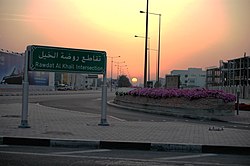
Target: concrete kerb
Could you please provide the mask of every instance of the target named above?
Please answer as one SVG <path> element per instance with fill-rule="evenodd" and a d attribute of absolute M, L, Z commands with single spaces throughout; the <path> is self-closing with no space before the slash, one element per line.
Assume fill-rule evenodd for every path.
<path fill-rule="evenodd" d="M 148 113 L 163 115 L 171 116 L 180 117 L 192 119 L 204 119 L 213 121 L 224 122 L 229 122 L 224 120 L 223 120 L 212 117 L 213 118 L 209 117 L 202 117 L 194 116 L 177 114 L 167 113 L 169 112 L 164 113 L 164 114 L 160 111 L 153 110 L 149 109 L 135 108 L 127 106 L 119 105 L 114 103 L 113 100 L 111 100 L 107 102 L 108 105 L 113 106 L 118 108 L 129 109 L 127 110 L 138 111 Z"/>
<path fill-rule="evenodd" d="M 101 141 L 86 140 L 72 139 L 46 138 L 28 137 L 11 137 L 5 136 L 7 137 L 0 137 L 0 144 L 3 145 L 15 145 L 34 146 L 39 146 L 58 147 L 64 147 L 75 148 L 84 147 L 95 148 L 99 148 L 100 142 Z"/>
<path fill-rule="evenodd" d="M 50 146 L 53 147 L 68 147 L 75 148 L 84 147 L 95 148 L 99 148 L 100 142 L 100 141 L 83 140 L 79 140 L 67 139 L 51 139 L 50 142 Z"/>
<path fill-rule="evenodd" d="M 36 146 L 59 147 L 74 148 L 85 147 L 97 149 L 112 149 L 135 150 L 147 150 L 154 151 L 177 152 L 183 152 L 206 153 L 214 153 L 231 154 L 250 155 L 250 147 L 229 146 L 209 145 L 184 144 L 168 143 L 158 143 L 136 142 L 130 142 L 108 141 L 99 141 L 83 140 L 75 139 L 77 140 L 69 139 L 60 139 L 38 138 L 33 138 L 11 137 L 0 137 L 0 145 L 15 145 Z"/>

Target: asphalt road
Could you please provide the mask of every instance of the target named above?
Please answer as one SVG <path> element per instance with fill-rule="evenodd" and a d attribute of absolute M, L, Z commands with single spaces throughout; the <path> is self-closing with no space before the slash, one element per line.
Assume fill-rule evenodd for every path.
<path fill-rule="evenodd" d="M 29 95 L 29 102 L 34 103 L 38 103 L 45 106 L 63 109 L 74 111 L 91 113 L 96 114 L 101 114 L 101 91 L 90 91 L 80 94 L 75 94 L 73 93 L 65 95 L 59 94 L 61 95 Z M 153 114 L 134 111 L 115 107 L 107 105 L 107 116 L 111 116 L 123 121 L 145 121 L 166 122 L 171 121 L 191 123 L 202 124 L 207 124 L 213 126 L 218 126 L 226 128 L 232 128 L 239 129 L 250 130 L 250 125 L 244 125 L 236 124 L 221 122 L 205 120 L 193 119 L 177 117 L 160 115 Z M 0 103 L 22 103 L 22 96 L 0 96 Z M 114 99 L 115 95 L 114 93 L 108 92 L 108 101 Z"/>
<path fill-rule="evenodd" d="M 23 146 L 14 146 L 0 145 L 0 165 L 9 166 L 34 166 L 32 165 L 41 166 L 78 166 L 82 165 L 87 166 L 104 166 L 102 165 L 117 166 L 127 165 L 136 166 L 161 166 L 165 165 L 176 166 L 182 165 L 195 166 L 210 166 L 223 165 L 232 166 L 249 165 L 250 161 L 249 156 L 239 155 L 212 154 L 206 153 L 186 153 L 168 152 L 146 151 L 130 150 L 98 149 L 76 148 L 59 148 Z"/>
<path fill-rule="evenodd" d="M 96 114 L 100 114 L 101 112 L 101 92 L 99 91 L 94 91 L 91 93 L 78 94 L 62 95 L 36 95 L 38 96 L 33 95 L 29 96 L 29 102 L 32 103 L 38 103 L 45 106 L 63 109 L 74 111 L 84 112 Z M 117 108 L 107 105 L 107 112 L 108 116 L 112 116 L 117 118 L 121 120 L 132 121 L 167 121 L 165 120 L 171 121 L 175 119 L 172 117 L 163 116 L 132 111 L 123 109 Z M 0 96 L 0 104 L 15 103 L 21 103 L 22 101 L 22 97 L 20 96 Z M 116 94 L 108 92 L 108 100 L 113 100 Z"/>

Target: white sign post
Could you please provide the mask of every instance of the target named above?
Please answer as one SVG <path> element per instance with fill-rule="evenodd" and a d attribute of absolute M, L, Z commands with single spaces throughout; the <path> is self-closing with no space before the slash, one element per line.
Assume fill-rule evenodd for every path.
<path fill-rule="evenodd" d="M 102 109 L 101 116 L 101 120 L 99 124 L 99 126 L 109 126 L 108 122 L 107 121 L 107 83 L 106 85 L 107 80 L 106 75 L 106 70 L 104 74 L 103 73 L 103 78 L 102 93 L 102 106 L 101 111 Z"/>
<path fill-rule="evenodd" d="M 30 128 L 30 126 L 28 124 L 28 100 L 29 90 L 28 73 L 28 57 L 30 52 L 26 50 L 25 52 L 25 56 L 24 71 L 24 77 L 23 81 L 22 85 L 23 83 L 22 96 L 22 110 L 21 123 L 19 127 L 20 128 Z"/>

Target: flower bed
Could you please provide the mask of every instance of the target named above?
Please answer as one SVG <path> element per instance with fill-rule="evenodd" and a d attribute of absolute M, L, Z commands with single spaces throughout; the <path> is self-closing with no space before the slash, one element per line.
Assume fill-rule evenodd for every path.
<path fill-rule="evenodd" d="M 223 91 L 214 90 L 198 89 L 174 89 L 152 88 L 139 88 L 126 92 L 117 92 L 114 102 L 118 104 L 139 108 L 147 109 L 150 110 L 154 110 L 161 113 L 174 114 L 179 114 L 195 116 L 207 116 L 212 117 L 210 116 L 225 115 L 234 115 L 235 110 L 234 105 L 236 97 L 234 95 L 226 93 Z"/>

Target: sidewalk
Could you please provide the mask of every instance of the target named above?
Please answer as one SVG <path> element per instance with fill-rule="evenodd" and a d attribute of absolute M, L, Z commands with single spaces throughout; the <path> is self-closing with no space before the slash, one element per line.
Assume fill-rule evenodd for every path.
<path fill-rule="evenodd" d="M 100 119 L 100 115 L 77 112 L 66 110 L 47 107 L 36 104 L 29 103 L 29 118 L 28 122 L 31 128 L 18 128 L 21 120 L 20 116 L 22 104 L 0 104 L 0 144 L 16 144 L 25 145 L 29 144 L 36 145 L 43 145 L 42 141 L 45 141 L 47 146 L 87 146 L 85 145 L 103 148 L 116 148 L 149 149 L 169 151 L 173 150 L 178 151 L 207 152 L 214 153 L 237 153 L 250 154 L 250 130 L 236 129 L 226 128 L 220 131 L 212 130 L 208 130 L 211 126 L 203 124 L 196 124 L 181 122 L 132 122 L 122 121 L 112 117 L 108 117 L 109 126 L 98 126 Z M 35 140 L 39 144 L 33 144 Z M 248 120 L 250 119 L 248 114 Z M 222 126 L 214 126 L 218 127 Z"/>
<path fill-rule="evenodd" d="M 239 99 L 239 103 L 242 103 L 250 105 L 250 99 Z"/>

